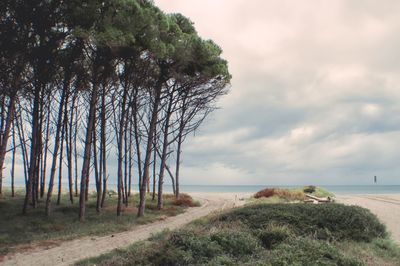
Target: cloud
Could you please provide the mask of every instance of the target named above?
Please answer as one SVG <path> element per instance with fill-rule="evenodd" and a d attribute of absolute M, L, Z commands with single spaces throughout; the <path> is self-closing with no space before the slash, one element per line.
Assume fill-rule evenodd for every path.
<path fill-rule="evenodd" d="M 173 0 L 165 1 L 157 0 L 156 4 L 168 12 L 180 12 L 192 19 L 201 36 L 215 40 L 224 50 L 223 56 L 228 59 L 233 76 L 231 93 L 220 101 L 221 109 L 216 111 L 193 138 L 185 144 L 184 163 L 188 167 L 182 182 L 197 183 L 199 176 L 211 176 L 230 184 L 301 184 L 313 182 L 320 184 L 369 184 L 372 176 L 379 174 L 386 184 L 399 183 L 398 178 L 399 167 L 396 158 L 400 158 L 400 78 L 398 74 L 400 70 L 400 38 L 397 33 L 400 29 L 400 2 L 392 0 L 382 3 L 374 0 L 336 1 L 273 1 L 257 0 L 249 2 L 237 0 Z"/>

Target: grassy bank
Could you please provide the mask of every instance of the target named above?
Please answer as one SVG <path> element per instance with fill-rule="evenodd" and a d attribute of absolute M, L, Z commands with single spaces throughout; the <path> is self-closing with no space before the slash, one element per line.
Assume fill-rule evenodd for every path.
<path fill-rule="evenodd" d="M 269 204 L 262 201 L 253 200 L 249 205 L 221 214 L 198 220 L 178 231 L 171 232 L 167 231 L 154 236 L 147 241 L 140 242 L 122 250 L 117 250 L 99 257 L 80 262 L 78 265 L 308 265 L 400 265 L 400 248 L 389 239 L 385 228 L 374 215 L 367 210 L 356 206 L 346 206 L 339 204 L 316 205 L 299 203 L 289 204 L 285 203 Z"/>
<path fill-rule="evenodd" d="M 152 201 L 149 195 L 147 199 L 146 212 L 145 217 L 137 218 L 136 214 L 137 212 L 138 195 L 134 195 L 130 198 L 129 207 L 124 207 L 122 216 L 116 217 L 117 194 L 110 192 L 108 195 L 105 208 L 99 213 L 96 212 L 96 200 L 95 195 L 89 197 L 86 213 L 86 220 L 83 224 L 78 221 L 78 198 L 74 198 L 75 204 L 71 205 L 66 195 L 62 196 L 62 203 L 58 206 L 55 205 L 50 217 L 47 217 L 44 213 L 45 200 L 40 200 L 37 209 L 29 209 L 28 215 L 22 215 L 23 193 L 18 193 L 16 197 L 12 199 L 6 192 L 0 199 L 0 255 L 4 255 L 13 251 L 32 247 L 32 245 L 51 246 L 60 240 L 67 240 L 85 236 L 99 236 L 129 230 L 136 225 L 148 223 L 184 212 L 187 206 L 199 204 L 192 202 L 191 198 L 183 197 L 184 200 L 176 201 L 174 195 L 165 195 L 164 200 L 165 207 L 162 211 L 157 210 L 157 201 Z"/>

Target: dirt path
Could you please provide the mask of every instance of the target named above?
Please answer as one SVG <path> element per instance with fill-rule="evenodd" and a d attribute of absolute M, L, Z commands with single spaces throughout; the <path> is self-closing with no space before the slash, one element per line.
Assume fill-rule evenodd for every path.
<path fill-rule="evenodd" d="M 11 257 L 6 257 L 4 261 L 0 263 L 2 265 L 70 265 L 80 260 L 87 258 L 101 255 L 117 248 L 121 248 L 133 243 L 133 242 L 146 239 L 155 233 L 161 232 L 166 229 L 176 229 L 198 218 L 208 215 L 208 214 L 241 205 L 245 202 L 238 200 L 246 195 L 241 195 L 233 193 L 191 193 L 192 196 L 202 202 L 202 207 L 191 208 L 185 213 L 146 225 L 141 225 L 130 231 L 101 237 L 87 237 L 70 241 L 63 242 L 60 246 L 48 249 L 41 248 L 22 253 L 13 254 Z"/>
<path fill-rule="evenodd" d="M 370 194 L 368 195 L 341 195 L 337 196 L 338 202 L 350 205 L 357 205 L 368 209 L 372 212 L 377 215 L 380 220 L 386 225 L 388 230 L 391 234 L 392 238 L 398 243 L 400 243 L 400 194 L 396 194 L 378 195 Z"/>

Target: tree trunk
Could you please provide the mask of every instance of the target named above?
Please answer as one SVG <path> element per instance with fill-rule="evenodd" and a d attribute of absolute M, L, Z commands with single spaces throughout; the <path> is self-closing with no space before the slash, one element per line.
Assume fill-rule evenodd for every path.
<path fill-rule="evenodd" d="M 49 216 L 51 211 L 51 200 L 54 184 L 55 173 L 56 171 L 57 158 L 60 145 L 60 136 L 62 124 L 63 116 L 63 111 L 65 98 L 67 97 L 67 83 L 65 83 L 64 86 L 61 97 L 59 106 L 59 110 L 57 122 L 56 127 L 56 133 L 54 146 L 52 164 L 50 172 L 49 183 L 46 202 L 46 215 Z"/>
<path fill-rule="evenodd" d="M 158 198 L 157 207 L 160 211 L 163 207 L 163 189 L 164 177 L 166 161 L 167 157 L 168 139 L 170 123 L 170 118 L 172 114 L 171 109 L 172 109 L 173 99 L 173 94 L 171 91 L 170 95 L 167 112 L 166 113 L 166 119 L 164 129 L 163 149 L 162 150 L 160 169 L 159 175 L 158 190 Z"/>
<path fill-rule="evenodd" d="M 93 161 L 95 173 L 96 189 L 97 200 L 96 201 L 96 211 L 99 212 L 100 212 L 101 208 L 101 198 L 102 192 L 101 175 L 99 174 L 99 170 L 97 158 L 97 139 L 96 132 L 97 131 L 93 130 L 93 155 L 94 163 Z"/>
<path fill-rule="evenodd" d="M 100 153 L 101 153 L 102 162 L 100 167 L 102 168 L 103 184 L 103 190 L 101 202 L 101 208 L 105 207 L 104 206 L 107 188 L 107 160 L 106 155 L 107 157 L 106 146 L 106 115 L 106 104 L 105 100 L 106 94 L 105 85 L 103 85 L 102 93 L 101 114 L 101 143 L 100 145 L 101 149 Z"/>
<path fill-rule="evenodd" d="M 90 163 L 92 139 L 92 133 L 94 129 L 95 125 L 94 121 L 96 108 L 98 90 L 97 92 L 97 85 L 93 84 L 90 103 L 86 135 L 85 146 L 83 160 L 81 179 L 80 193 L 79 206 L 79 220 L 82 222 L 86 219 L 84 218 L 85 214 L 85 208 L 86 198 L 87 184 L 89 177 Z"/>
<path fill-rule="evenodd" d="M 176 198 L 179 199 L 180 193 L 180 188 L 179 179 L 180 169 L 181 151 L 182 139 L 182 135 L 180 134 L 178 138 L 177 152 L 176 163 L 175 183 L 176 189 L 175 187 Z"/>
<path fill-rule="evenodd" d="M 32 113 L 33 117 L 32 118 L 32 128 L 31 143 L 30 162 L 28 174 L 27 186 L 25 198 L 23 208 L 23 214 L 26 214 L 28 205 L 29 204 L 29 200 L 32 195 L 32 183 L 34 182 L 37 164 L 37 160 L 39 144 L 39 111 L 40 97 L 40 93 L 41 87 L 35 87 L 33 112 Z M 35 204 L 35 200 L 32 196 L 33 204 Z"/>
<path fill-rule="evenodd" d="M 153 147 L 153 154 L 154 152 L 153 161 L 153 184 L 152 201 L 156 200 L 155 199 L 156 183 L 156 169 L 157 153 L 156 154 L 157 146 L 157 133 L 155 133 Z"/>
<path fill-rule="evenodd" d="M 155 93 L 151 119 L 147 139 L 145 159 L 144 163 L 143 170 L 142 184 L 140 188 L 140 199 L 138 211 L 138 217 L 144 216 L 145 209 L 146 193 L 147 184 L 149 180 L 149 169 L 151 158 L 151 154 L 153 143 L 154 133 L 156 129 L 158 114 L 158 110 L 161 99 L 162 84 L 164 83 L 163 70 L 162 73 L 155 87 Z"/>
<path fill-rule="evenodd" d="M 48 147 L 49 142 L 50 128 L 50 111 L 51 103 L 49 103 L 48 106 L 47 113 L 46 132 L 46 136 L 44 148 L 44 153 L 42 170 L 41 175 L 40 193 L 40 197 L 42 198 L 44 197 L 45 189 L 46 176 L 47 168 L 47 157 L 48 151 L 49 145 Z"/>
<path fill-rule="evenodd" d="M 125 119 L 126 107 L 127 93 L 127 89 L 125 86 L 124 89 L 122 103 L 121 110 L 121 114 L 119 126 L 118 139 L 118 200 L 117 211 L 117 215 L 120 216 L 121 212 L 121 205 L 123 189 L 122 185 L 123 179 L 122 167 L 123 161 L 123 139 L 124 135 Z"/>
<path fill-rule="evenodd" d="M 72 141 L 73 127 L 74 111 L 76 99 L 76 95 L 75 94 L 72 100 L 71 111 L 70 119 L 68 125 L 66 129 L 66 148 L 67 158 L 68 164 L 67 162 L 68 172 L 69 191 L 69 195 L 71 204 L 73 204 L 73 181 L 72 160 Z"/>
<path fill-rule="evenodd" d="M 13 149 L 12 160 L 11 177 L 11 192 L 12 197 L 15 197 L 15 185 L 14 187 L 15 179 L 15 166 L 16 148 L 17 150 L 16 144 L 15 127 L 15 120 L 13 120 L 13 135 L 12 133 L 13 139 Z"/>
<path fill-rule="evenodd" d="M 4 177 L 3 176 L 3 168 L 6 154 L 7 150 L 8 139 L 10 134 L 11 125 L 14 118 L 15 109 L 15 105 L 16 95 L 14 94 L 10 96 L 7 115 L 6 119 L 4 131 L 1 137 L 0 154 L 0 194 L 2 194 L 2 181 Z"/>

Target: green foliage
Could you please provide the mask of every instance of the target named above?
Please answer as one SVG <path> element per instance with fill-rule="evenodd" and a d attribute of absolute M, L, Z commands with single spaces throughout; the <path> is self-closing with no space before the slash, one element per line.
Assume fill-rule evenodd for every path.
<path fill-rule="evenodd" d="M 258 235 L 259 239 L 260 239 L 264 247 L 268 249 L 272 249 L 275 245 L 279 244 L 284 241 L 291 237 L 293 237 L 293 234 L 291 230 L 286 226 L 274 225 L 276 224 L 270 223 L 266 228 L 262 229 L 259 230 Z"/>
<path fill-rule="evenodd" d="M 300 238 L 289 241 L 289 243 L 284 243 L 276 247 L 271 253 L 270 259 L 267 261 L 272 265 L 293 265 L 316 266 L 333 266 L 337 265 L 346 266 L 354 266 L 363 265 L 363 262 L 353 257 L 346 257 L 334 246 L 323 241 L 311 240 L 307 238 Z"/>
<path fill-rule="evenodd" d="M 201 260 L 205 261 L 217 255 L 222 253 L 222 248 L 217 241 L 212 240 L 209 236 L 205 235 L 204 236 L 200 236 L 190 231 L 178 231 L 180 232 L 173 233 L 170 238 L 169 242 L 175 246 L 186 251 L 190 251 L 194 255 L 194 259 Z"/>
<path fill-rule="evenodd" d="M 190 224 L 182 230 L 174 232 L 165 232 L 140 245 L 131 246 L 125 251 L 111 252 L 101 259 L 96 258 L 83 261 L 79 265 L 146 265 L 263 265 L 267 266 L 286 265 L 338 265 L 349 266 L 366 265 L 372 261 L 374 265 L 395 265 L 400 255 L 398 247 L 386 239 L 373 238 L 371 232 L 376 230 L 376 218 L 363 209 L 334 204 L 322 205 L 290 204 L 263 204 L 265 205 L 247 206 L 208 218 L 203 218 Z M 319 239 L 318 235 L 320 231 L 330 235 L 330 241 Z M 339 221 L 347 214 L 350 220 L 354 220 L 353 224 Z M 372 238 L 372 242 L 366 242 L 367 237 L 355 237 L 355 234 L 365 234 Z M 363 232 L 355 231 L 350 227 L 362 225 Z M 306 215 L 315 215 L 320 212 L 321 214 L 313 220 L 307 219 Z M 378 226 L 381 230 L 375 234 L 383 233 L 384 229 Z M 337 227 L 331 227 L 333 223 L 338 223 Z M 323 209 L 330 208 L 330 212 Z M 328 216 L 324 220 L 321 216 Z M 326 206 L 321 209 L 317 206 Z M 299 214 L 305 212 L 304 216 Z"/>
<path fill-rule="evenodd" d="M 260 242 L 250 231 L 246 231 L 223 230 L 215 234 L 211 235 L 211 240 L 217 242 L 221 246 L 225 253 L 229 254 L 233 256 L 239 256 L 250 255 L 257 251 L 260 246 Z"/>
<path fill-rule="evenodd" d="M 303 189 L 303 192 L 306 193 L 311 194 L 309 193 L 314 193 L 316 190 L 316 186 L 310 185 L 309 186 L 305 186 Z"/>
<path fill-rule="evenodd" d="M 240 221 L 245 224 L 254 229 L 268 226 L 269 223 L 274 222 L 280 225 L 285 225 L 292 229 L 297 235 L 312 235 L 318 239 L 336 240 L 349 239 L 357 241 L 370 241 L 377 237 L 381 237 L 386 235 L 385 227 L 378 221 L 377 217 L 368 210 L 355 206 L 348 206 L 337 204 L 309 205 L 307 204 L 278 204 L 272 205 L 258 204 L 235 210 L 229 213 L 221 215 L 219 221 L 231 222 Z"/>

